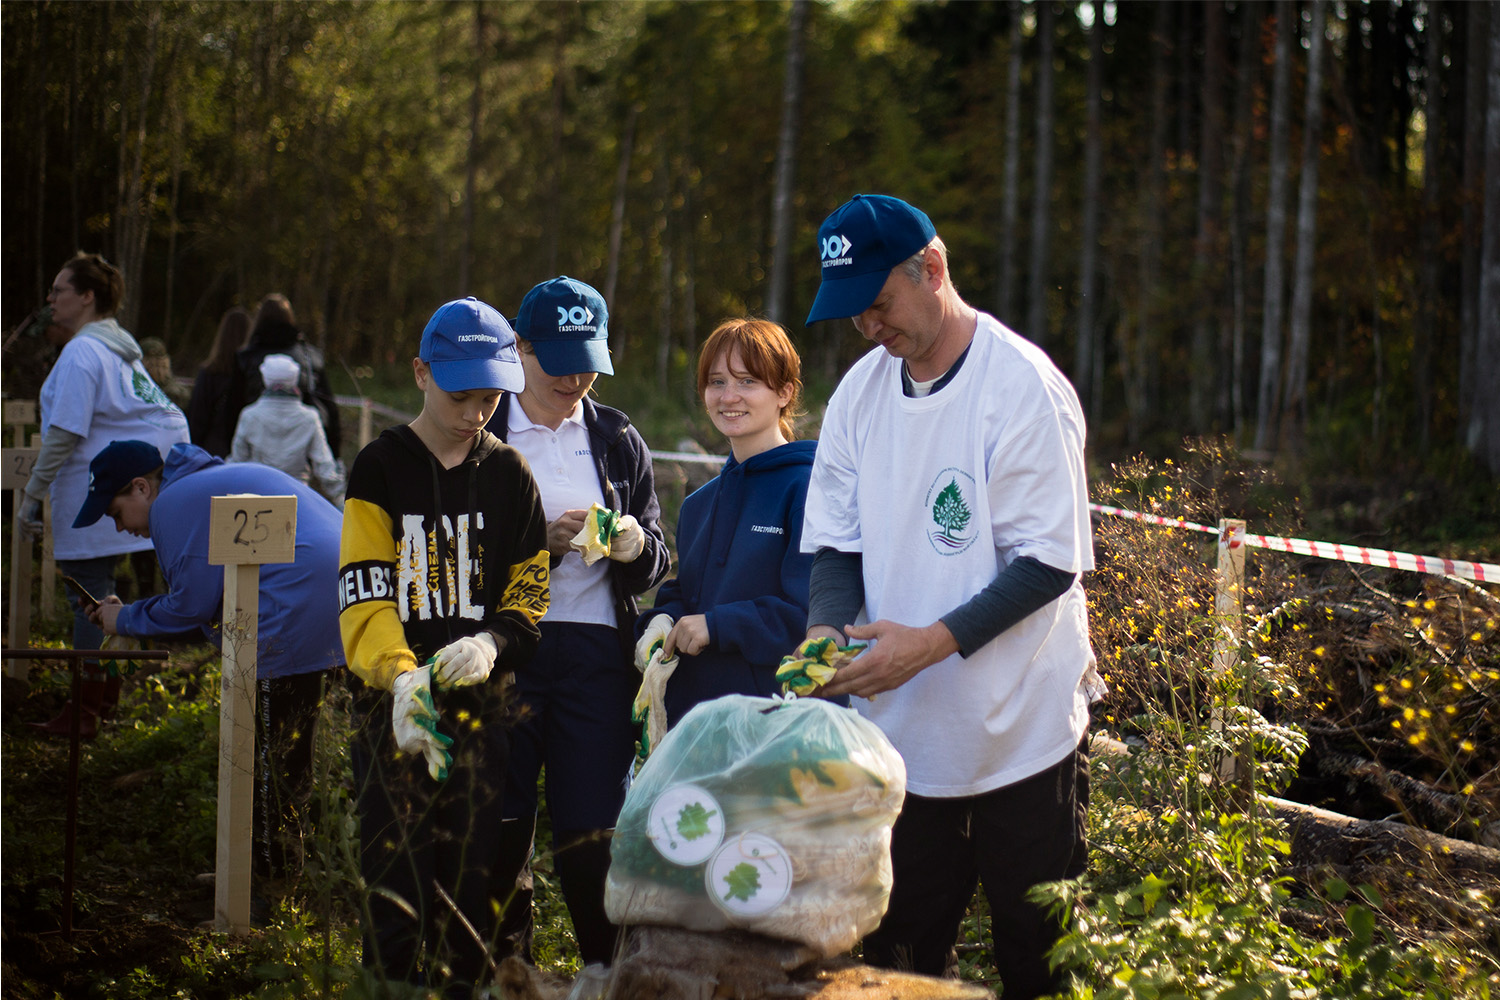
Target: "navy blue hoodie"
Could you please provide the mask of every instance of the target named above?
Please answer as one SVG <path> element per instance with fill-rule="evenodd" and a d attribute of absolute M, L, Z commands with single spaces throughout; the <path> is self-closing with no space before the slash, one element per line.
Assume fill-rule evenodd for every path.
<path fill-rule="evenodd" d="M 688 614 L 706 614 L 710 645 L 697 656 L 684 655 L 667 685 L 666 710 L 673 724 L 694 704 L 727 694 L 769 695 L 780 691 L 773 677 L 782 657 L 795 649 L 805 636 L 812 555 L 800 552 L 804 508 L 816 443 L 796 440 L 739 462 L 730 456 L 718 477 L 685 499 L 680 512 L 677 536 L 679 575 L 660 586 L 655 608 L 642 614 L 636 625 L 638 636 L 655 614 L 666 613 L 675 621 Z"/>

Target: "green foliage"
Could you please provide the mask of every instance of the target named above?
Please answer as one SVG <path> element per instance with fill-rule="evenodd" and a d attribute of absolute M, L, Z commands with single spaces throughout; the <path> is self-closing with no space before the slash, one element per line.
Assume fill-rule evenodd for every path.
<path fill-rule="evenodd" d="M 1242 628 L 1216 612 L 1204 545 L 1153 526 L 1107 520 L 1098 527 L 1102 560 L 1090 590 L 1091 618 L 1113 691 L 1097 712 L 1109 728 L 1129 738 L 1129 754 L 1095 754 L 1090 822 L 1091 869 L 1082 880 L 1038 887 L 1032 897 L 1052 908 L 1066 928 L 1051 957 L 1069 976 L 1068 998 L 1336 998 L 1489 996 L 1500 981 L 1500 964 L 1485 917 L 1462 915 L 1462 903 L 1429 908 L 1404 892 L 1399 902 L 1368 883 L 1353 891 L 1341 877 L 1291 867 L 1288 835 L 1265 802 L 1290 782 L 1310 741 L 1301 727 L 1283 722 L 1293 709 L 1303 719 L 1327 705 L 1308 696 L 1328 684 L 1328 634 L 1316 627 L 1315 604 L 1296 575 L 1275 571 L 1272 555 L 1258 551 L 1246 575 L 1247 616 Z M 1169 517 L 1216 522 L 1216 498 L 1277 493 L 1234 462 L 1201 464 L 1215 449 L 1198 446 L 1185 466 L 1131 463 L 1097 491 L 1103 499 Z M 1227 662 L 1208 655 L 1210 644 L 1237 635 Z M 1417 937 L 1402 925 L 1405 912 L 1430 929 Z M 1292 525 L 1265 510 L 1260 521 L 1289 531 Z M 1480 911 L 1494 903 L 1494 892 L 1476 889 Z M 1436 723 L 1436 714 L 1419 707 L 1408 718 Z"/>

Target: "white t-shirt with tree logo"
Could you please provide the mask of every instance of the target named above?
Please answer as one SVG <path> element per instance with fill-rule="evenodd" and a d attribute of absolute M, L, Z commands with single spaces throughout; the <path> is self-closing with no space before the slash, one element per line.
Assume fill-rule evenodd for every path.
<path fill-rule="evenodd" d="M 109 343 L 134 344 L 113 319 L 101 319 L 82 328 L 65 346 L 39 394 L 43 434 L 54 425 L 84 439 L 59 470 L 51 486 L 54 556 L 59 559 L 86 559 L 151 549 L 151 541 L 117 531 L 109 517 L 81 530 L 71 527 L 89 490 L 89 463 L 97 453 L 114 440 L 142 440 L 155 445 L 164 457 L 174 444 L 189 440 L 185 415 L 151 379 L 140 361 L 139 347 L 133 347 L 134 360 L 128 361 L 110 347 Z"/>
<path fill-rule="evenodd" d="M 802 544 L 805 552 L 825 547 L 862 554 L 865 600 L 861 621 L 885 619 L 916 627 L 929 625 L 985 588 L 1008 563 L 1026 554 L 1058 570 L 1081 573 L 1094 568 L 1084 461 L 1084 419 L 1073 388 L 1042 350 L 982 312 L 972 348 L 953 381 L 928 397 L 910 398 L 902 393 L 901 362 L 878 348 L 860 359 L 837 387 L 825 416 L 810 485 Z M 1090 657 L 1085 596 L 1078 584 L 965 659 L 956 654 L 920 672 L 899 689 L 853 704 L 885 732 L 907 762 L 909 792 L 938 798 L 975 795 L 1014 783 L 1053 766 L 1075 748 L 1087 729 L 1089 699 L 1082 680 Z"/>

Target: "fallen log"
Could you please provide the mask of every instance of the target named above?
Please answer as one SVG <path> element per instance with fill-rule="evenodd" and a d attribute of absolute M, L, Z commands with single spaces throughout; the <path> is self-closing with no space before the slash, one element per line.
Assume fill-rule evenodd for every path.
<path fill-rule="evenodd" d="M 1391 820 L 1361 820 L 1320 808 L 1264 795 L 1261 800 L 1273 809 L 1276 816 L 1287 824 L 1291 835 L 1292 863 L 1300 865 L 1330 864 L 1334 865 L 1369 864 L 1402 858 L 1409 862 L 1420 859 L 1446 872 L 1465 871 L 1500 879 L 1500 850 L 1468 841 L 1454 839 Z"/>
<path fill-rule="evenodd" d="M 1408 864 L 1418 860 L 1412 853 L 1444 872 L 1465 871 L 1500 879 L 1500 850 L 1477 843 L 1455 839 L 1393 820 L 1362 820 L 1317 807 L 1270 796 L 1258 796 L 1258 802 L 1288 824 L 1292 847 L 1291 863 L 1296 866 L 1368 864 L 1401 858 Z M 1091 754 L 1128 757 L 1129 746 L 1104 734 L 1095 734 L 1090 741 Z"/>

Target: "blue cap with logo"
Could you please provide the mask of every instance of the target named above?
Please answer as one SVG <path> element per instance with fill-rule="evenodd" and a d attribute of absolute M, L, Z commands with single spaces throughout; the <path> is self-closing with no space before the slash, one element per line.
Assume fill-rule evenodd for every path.
<path fill-rule="evenodd" d="M 822 281 L 806 323 L 858 315 L 871 305 L 889 277 L 889 271 L 918 252 L 937 235 L 929 216 L 901 199 L 884 195 L 857 195 L 827 217 L 820 228 L 818 238 Z"/>
<path fill-rule="evenodd" d="M 517 350 L 514 331 L 504 317 L 493 307 L 471 296 L 446 303 L 433 314 L 422 334 L 419 357 L 428 364 L 438 387 L 449 392 L 490 389 L 518 392 L 524 388 L 524 374 Z"/>
<path fill-rule="evenodd" d="M 114 440 L 91 459 L 89 469 L 89 484 L 85 500 L 72 526 L 76 529 L 91 526 L 102 518 L 113 499 L 134 479 L 147 474 L 163 466 L 163 457 L 155 445 L 138 440 Z"/>
<path fill-rule="evenodd" d="M 608 346 L 608 312 L 602 296 L 588 284 L 566 276 L 560 276 L 534 286 L 523 299 L 516 322 L 517 334 L 530 343 L 543 370 L 550 376 L 562 376 L 586 372 L 614 374 Z"/>

